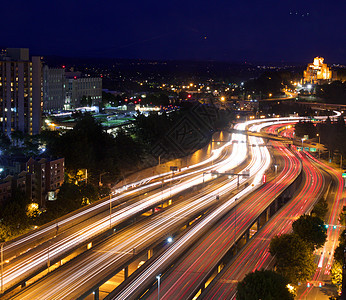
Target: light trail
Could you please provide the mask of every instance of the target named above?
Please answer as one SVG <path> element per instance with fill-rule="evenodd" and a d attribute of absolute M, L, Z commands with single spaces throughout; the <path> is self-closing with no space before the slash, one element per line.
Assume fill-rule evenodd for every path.
<path fill-rule="evenodd" d="M 133 294 L 138 290 L 139 286 L 145 286 L 145 283 L 155 277 L 155 274 L 159 274 L 162 268 L 162 265 L 166 264 L 171 261 L 187 248 L 191 242 L 214 223 L 233 207 L 236 200 L 248 194 L 254 190 L 257 189 L 260 184 L 264 173 L 269 166 L 271 161 L 269 151 L 264 147 L 252 147 L 253 154 L 252 155 L 254 161 L 253 166 L 250 167 L 250 174 L 257 174 L 253 177 L 252 185 L 245 188 L 237 194 L 212 212 L 204 218 L 187 233 L 170 247 L 167 251 L 158 258 L 144 271 L 113 299 L 128 299 L 133 298 Z M 251 144 L 263 144 L 263 140 L 261 138 L 253 137 L 249 137 Z"/>
<path fill-rule="evenodd" d="M 328 226 L 327 231 L 327 240 L 321 250 L 317 250 L 316 253 L 322 252 L 318 261 L 318 267 L 311 281 L 317 282 L 323 282 L 323 275 L 329 276 L 330 272 L 333 262 L 333 255 L 338 242 L 339 237 L 341 228 L 340 229 L 338 218 L 339 212 L 341 211 L 343 203 L 343 183 L 344 181 L 340 173 L 326 164 L 318 160 L 309 154 L 307 154 L 311 160 L 323 166 L 331 174 L 336 178 L 337 182 L 337 189 L 334 198 L 333 204 L 327 222 Z M 304 291 L 300 295 L 299 299 L 305 299 L 311 293 L 315 286 L 311 285 L 310 287 L 306 287 Z"/>
<path fill-rule="evenodd" d="M 237 133 L 232 135 L 232 140 L 221 148 L 224 148 L 233 145 L 233 150 L 231 156 L 227 159 L 211 167 L 209 166 L 197 171 L 193 171 L 196 176 L 186 180 L 186 182 L 177 185 L 171 188 L 167 188 L 164 192 L 160 192 L 144 199 L 138 203 L 134 204 L 116 212 L 112 213 L 112 224 L 123 221 L 139 211 L 142 211 L 149 207 L 182 191 L 187 188 L 203 182 L 211 179 L 211 175 L 202 176 L 204 171 L 212 169 L 221 173 L 234 168 L 245 160 L 247 151 L 246 142 L 246 138 L 243 134 Z M 74 234 L 67 240 L 59 241 L 50 247 L 50 255 L 52 259 L 63 251 L 66 251 L 87 240 L 94 234 L 104 230 L 109 226 L 109 217 L 107 217 Z M 30 261 L 24 261 L 21 265 L 26 267 L 11 268 L 13 270 L 8 270 L 9 278 L 8 283 L 12 280 L 22 280 L 23 276 L 30 270 L 29 265 L 33 268 L 45 265 L 47 254 L 47 248 L 38 255 L 31 257 Z M 214 160 L 221 155 L 222 150 L 218 149 L 213 151 L 213 158 L 209 158 L 209 162 Z M 261 182 L 263 173 L 259 172 L 253 180 L 255 186 Z M 237 124 L 236 129 L 243 130 L 250 124 L 257 122 L 249 122 L 247 123 Z M 256 144 L 260 140 L 263 145 L 263 140 L 258 138 L 250 137 L 251 143 Z M 292 118 L 284 118 L 288 122 L 292 122 Z M 264 147 L 252 147 L 255 148 L 263 148 L 258 151 L 261 152 Z M 109 200 L 107 200 L 105 205 L 109 205 Z M 162 182 L 152 183 L 159 185 Z M 278 121 L 278 117 L 272 120 Z M 190 172 L 186 177 L 191 175 Z M 152 178 L 157 179 L 154 175 Z M 6 278 L 6 272 L 4 278 Z M 263 120 L 258 121 L 263 122 Z M 165 174 L 170 174 L 170 172 Z M 141 187 L 141 189 L 146 187 Z"/>
<path fill-rule="evenodd" d="M 246 274 L 263 268 L 266 269 L 273 265 L 273 259 L 268 251 L 271 238 L 278 234 L 287 233 L 291 231 L 291 225 L 294 220 L 302 214 L 311 211 L 313 205 L 320 196 L 323 190 L 324 184 L 324 179 L 322 173 L 315 167 L 310 162 L 305 155 L 298 153 L 303 162 L 303 167 L 306 174 L 306 181 L 301 191 L 268 222 L 254 237 L 245 247 L 237 258 L 220 274 L 200 297 L 202 299 L 233 299 L 235 296 L 237 282 L 243 279 Z"/>
<path fill-rule="evenodd" d="M 214 170 L 221 171 L 234 168 L 246 158 L 247 149 L 245 141 L 245 136 L 239 134 L 235 134 L 231 141 L 239 141 L 233 147 L 233 151 L 229 159 L 225 159 L 222 167 L 213 166 Z M 200 173 L 197 178 L 190 179 L 189 181 L 174 187 L 174 192 L 172 189 L 172 193 L 176 193 L 176 192 L 187 188 L 187 183 L 192 186 L 198 183 L 201 183 L 203 179 Z M 235 188 L 237 184 L 237 180 L 234 179 L 229 183 L 223 185 L 212 194 L 216 193 L 221 196 L 230 192 L 230 190 Z M 159 197 L 160 199 L 164 198 L 171 193 L 169 188 L 166 192 L 160 193 L 156 196 L 148 197 L 140 203 L 137 202 L 134 209 L 138 209 L 142 205 L 148 205 L 148 201 L 155 201 L 155 198 Z M 123 245 L 121 250 L 118 249 L 118 252 L 127 253 L 132 250 L 134 245 L 140 246 L 134 242 L 138 237 L 134 239 L 129 239 L 128 244 Z M 194 206 L 197 210 L 199 204 L 208 198 L 208 201 L 215 200 L 215 196 L 207 195 L 202 198 L 199 197 L 193 205 L 189 207 L 189 214 L 191 210 Z M 85 235 L 90 234 L 94 228 L 85 228 L 83 231 L 76 234 L 81 236 L 73 236 L 73 243 L 77 238 L 81 238 L 85 239 Z M 88 275 L 93 274 L 94 265 L 92 263 L 89 268 L 84 266 L 83 273 L 84 275 L 86 267 Z M 58 297 L 64 297 L 61 287 L 64 282 L 60 281 L 59 290 L 52 291 L 52 293 L 59 293 Z M 78 288 L 86 279 L 85 277 L 80 279 L 82 282 L 76 282 L 74 288 Z M 139 231 L 141 236 L 147 237 L 145 229 Z M 162 221 L 156 225 L 161 233 L 162 231 Z M 132 207 L 126 206 L 127 214 L 131 214 Z M 76 275 L 72 275 L 67 278 L 67 285 Z M 64 289 L 66 293 L 69 291 L 73 291 L 73 287 L 71 287 Z M 66 246 L 67 242 L 63 241 L 60 246 Z M 107 257 L 103 260 L 108 264 L 109 262 Z M 109 225 L 107 218 L 105 226 Z M 103 226 L 103 222 L 100 222 L 99 226 Z M 47 289 L 44 293 L 48 295 Z M 170 225 L 166 221 L 165 225 Z M 56 254 L 53 251 L 51 255 Z M 58 248 L 54 244 L 55 249 Z M 114 218 L 114 213 L 111 217 Z M 22 299 L 23 295 L 20 296 Z M 93 227 L 95 227 L 95 223 Z"/>

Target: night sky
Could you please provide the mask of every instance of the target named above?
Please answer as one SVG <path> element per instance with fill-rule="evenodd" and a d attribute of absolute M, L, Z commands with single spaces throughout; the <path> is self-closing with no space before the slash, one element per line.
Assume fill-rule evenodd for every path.
<path fill-rule="evenodd" d="M 346 0 L 294 0 L 286 1 L 274 0 L 252 1 L 247 0 L 185 1 L 175 1 L 93 0 L 72 0 L 20 1 L 14 0 L 2 5 L 0 47 L 28 47 L 33 55 L 55 55 L 81 57 L 101 57 L 124 58 L 213 60 L 236 62 L 311 62 L 315 56 L 324 56 L 326 63 L 346 63 Z"/>

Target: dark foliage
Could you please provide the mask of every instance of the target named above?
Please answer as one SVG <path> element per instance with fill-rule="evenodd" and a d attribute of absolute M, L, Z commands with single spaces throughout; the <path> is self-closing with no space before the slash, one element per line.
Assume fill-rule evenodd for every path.
<path fill-rule="evenodd" d="M 328 211 L 328 205 L 325 199 L 322 198 L 317 202 L 312 211 L 312 215 L 315 216 L 316 216 L 323 220 L 325 216 Z"/>
<path fill-rule="evenodd" d="M 316 249 L 322 247 L 326 241 L 327 235 L 326 233 L 327 231 L 325 226 L 323 220 L 318 217 L 314 216 L 306 215 L 301 215 L 297 220 L 292 223 L 293 232 L 299 236 L 299 237 L 310 245 L 312 249 Z"/>
<path fill-rule="evenodd" d="M 281 275 L 273 271 L 263 270 L 247 274 L 243 280 L 238 283 L 237 290 L 237 300 L 252 300 L 256 299 L 269 300 L 274 300 L 278 299 L 287 300 L 293 300 L 294 298 L 287 288 L 288 280 Z"/>
<path fill-rule="evenodd" d="M 271 241 L 270 245 L 269 250 L 272 256 L 275 256 L 277 264 L 277 271 L 291 282 L 291 283 L 296 284 L 305 280 L 309 279 L 316 270 L 316 266 L 314 262 L 314 257 L 309 244 L 308 244 L 298 236 L 295 234 L 283 234 L 283 235 L 274 237 Z"/>
<path fill-rule="evenodd" d="M 333 83 L 328 84 L 320 85 L 316 87 L 316 95 L 324 99 L 329 103 L 338 104 L 345 104 L 346 102 L 346 82 L 336 81 L 331 82 Z"/>

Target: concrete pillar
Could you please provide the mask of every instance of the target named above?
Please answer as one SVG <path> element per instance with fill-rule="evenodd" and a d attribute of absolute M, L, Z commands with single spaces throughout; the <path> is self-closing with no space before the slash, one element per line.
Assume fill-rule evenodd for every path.
<path fill-rule="evenodd" d="M 149 260 L 153 255 L 153 249 L 149 249 L 148 252 L 148 257 L 147 255 L 148 259 Z"/>
<path fill-rule="evenodd" d="M 99 288 L 97 288 L 94 292 L 94 300 L 99 300 Z"/>
<path fill-rule="evenodd" d="M 125 281 L 128 277 L 128 267 L 127 265 L 124 269 L 124 279 Z"/>
<path fill-rule="evenodd" d="M 250 229 L 248 229 L 245 234 L 245 236 L 244 234 L 246 242 L 250 241 L 249 240 L 250 234 Z"/>

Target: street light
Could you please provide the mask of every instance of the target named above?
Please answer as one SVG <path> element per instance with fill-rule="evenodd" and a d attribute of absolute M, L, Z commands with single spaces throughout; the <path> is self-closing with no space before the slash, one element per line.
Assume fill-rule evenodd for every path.
<path fill-rule="evenodd" d="M 156 275 L 156 279 L 158 280 L 158 300 L 160 299 L 160 279 L 161 275 L 160 273 L 157 277 Z"/>
<path fill-rule="evenodd" d="M 276 195 L 277 190 L 276 192 L 277 189 L 277 171 L 278 165 L 276 164 L 274 165 L 275 169 L 275 187 L 274 189 L 275 193 L 275 197 Z"/>
<path fill-rule="evenodd" d="M 239 198 L 235 198 L 235 229 L 234 238 L 234 242 L 235 252 L 237 252 L 236 241 L 236 219 L 237 221 L 236 212 L 236 204 L 237 206 L 236 202 L 238 199 Z"/>
<path fill-rule="evenodd" d="M 99 186 L 100 186 L 104 185 L 102 183 L 102 176 L 110 172 L 104 172 L 100 174 L 99 177 Z"/>
<path fill-rule="evenodd" d="M 302 143 L 302 151 L 304 151 L 303 141 L 306 139 L 303 138 L 301 139 Z"/>
<path fill-rule="evenodd" d="M 48 243 L 47 259 L 47 264 L 48 274 L 50 271 L 50 258 L 49 254 L 50 250 L 50 246 L 51 240 L 49 240 Z"/>
<path fill-rule="evenodd" d="M 1 245 L 1 293 L 3 293 L 3 250 L 4 242 L 2 242 Z"/>
<path fill-rule="evenodd" d="M 111 216 L 112 204 L 111 200 L 112 196 L 110 193 L 109 198 L 110 212 L 110 217 L 109 215 L 110 221 L 110 228 L 112 228 Z"/>
<path fill-rule="evenodd" d="M 319 141 L 319 145 L 318 150 L 319 160 L 320 158 L 320 136 L 318 132 L 316 135 L 317 137 L 318 135 Z"/>

